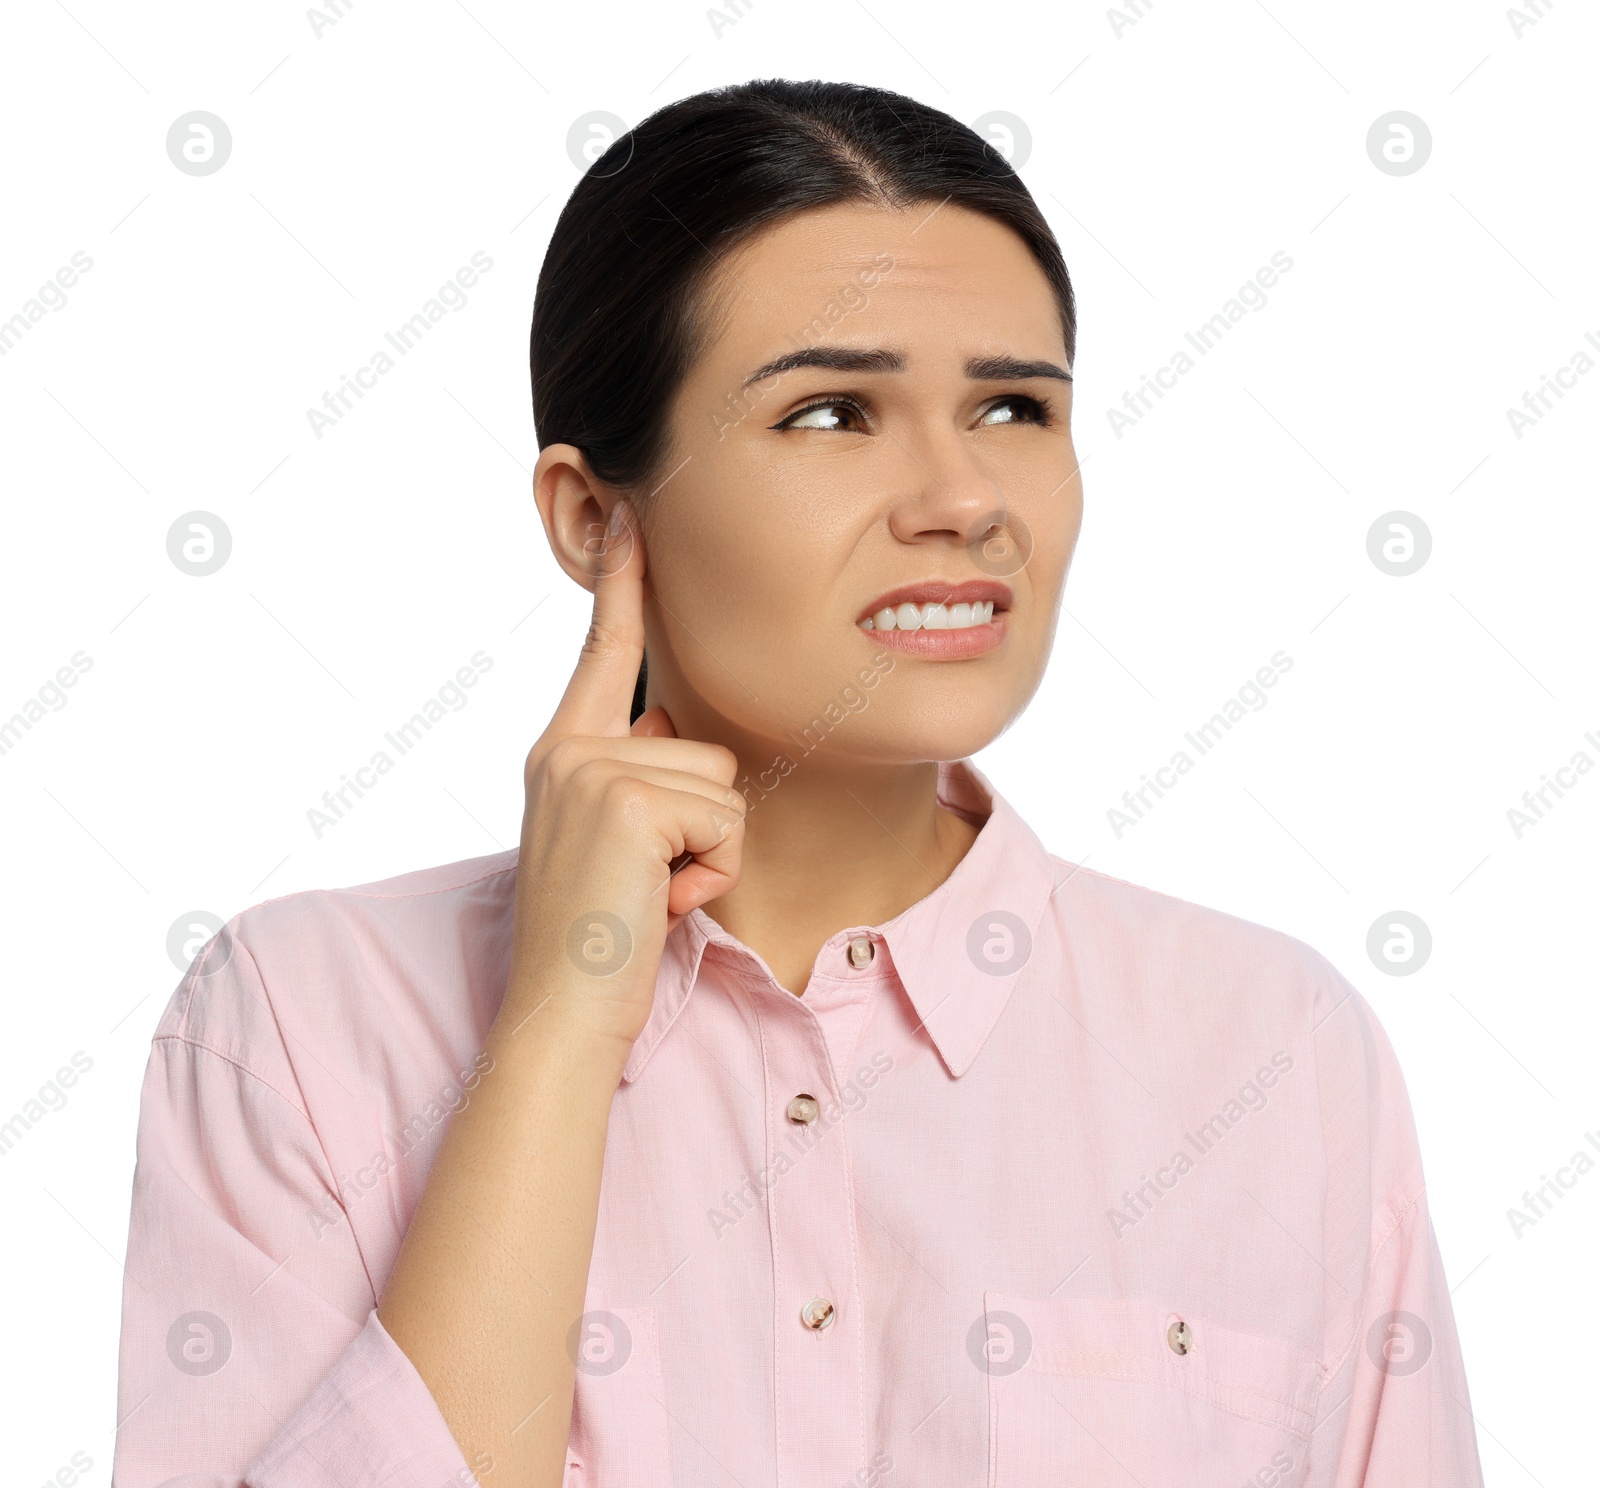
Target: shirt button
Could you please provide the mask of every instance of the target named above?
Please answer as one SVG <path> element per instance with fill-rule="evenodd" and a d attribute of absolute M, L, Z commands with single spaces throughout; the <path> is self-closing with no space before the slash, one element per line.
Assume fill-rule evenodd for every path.
<path fill-rule="evenodd" d="M 849 942 L 848 952 L 851 965 L 858 969 L 866 967 L 873 959 L 875 952 L 874 942 L 868 936 L 857 936 Z"/>
<path fill-rule="evenodd" d="M 833 1304 L 826 1299 L 820 1297 L 811 1299 L 801 1310 L 801 1318 L 805 1326 L 815 1331 L 820 1331 L 829 1326 L 833 1319 L 835 1310 Z"/>
<path fill-rule="evenodd" d="M 1184 1355 L 1190 1351 L 1193 1343 L 1193 1335 L 1187 1324 L 1181 1319 L 1171 1324 L 1167 1333 L 1167 1340 L 1172 1350 L 1177 1354 Z"/>
<path fill-rule="evenodd" d="M 787 1107 L 787 1116 L 790 1121 L 802 1124 L 809 1124 L 814 1121 L 819 1113 L 819 1104 L 814 1096 L 803 1093 L 792 1098 Z"/>

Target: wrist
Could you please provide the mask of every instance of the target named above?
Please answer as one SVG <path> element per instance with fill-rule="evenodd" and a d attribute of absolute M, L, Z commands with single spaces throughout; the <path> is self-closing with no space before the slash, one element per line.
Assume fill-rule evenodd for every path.
<path fill-rule="evenodd" d="M 575 1073 L 591 1075 L 615 1088 L 631 1052 L 635 1036 L 614 1026 L 604 1010 L 556 985 L 520 987 L 512 984 L 489 1035 L 488 1046 L 497 1057 L 520 1058 L 549 1050 L 558 1058 L 562 1067 Z"/>

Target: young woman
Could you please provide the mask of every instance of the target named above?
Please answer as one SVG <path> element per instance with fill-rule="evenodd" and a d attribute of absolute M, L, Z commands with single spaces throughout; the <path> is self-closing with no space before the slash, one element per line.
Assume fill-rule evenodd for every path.
<path fill-rule="evenodd" d="M 1020 179 L 968 127 L 904 96 L 846 84 L 757 82 L 675 102 L 617 141 L 581 179 L 553 232 L 531 327 L 538 507 L 556 562 L 594 595 L 593 621 L 565 694 L 528 757 L 520 849 L 351 889 L 293 894 L 239 914 L 196 958 L 157 1029 L 143 1098 L 122 1333 L 116 1484 L 565 1488 L 1170 1485 L 1461 1488 L 1481 1483 L 1465 1381 L 1401 1073 L 1369 1006 L 1320 954 L 1292 937 L 1053 857 L 968 757 L 1016 721 L 1043 677 L 1083 502 L 1070 428 L 1075 302 L 1056 240 Z"/>

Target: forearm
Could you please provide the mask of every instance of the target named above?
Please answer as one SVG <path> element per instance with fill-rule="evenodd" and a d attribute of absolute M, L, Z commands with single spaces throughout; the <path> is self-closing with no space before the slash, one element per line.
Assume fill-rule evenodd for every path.
<path fill-rule="evenodd" d="M 569 1433 L 575 1365 L 567 1346 L 569 1331 L 583 1309 L 596 1221 L 609 1110 L 620 1079 L 623 1053 L 564 1012 L 559 995 L 541 1005 L 543 991 L 513 988 L 487 1042 L 494 1064 L 470 1103 L 460 1111 L 442 1145 L 379 1306 L 379 1319 L 425 1380 L 469 1463 L 488 1453 L 498 1481 L 521 1488 L 560 1488 Z"/>

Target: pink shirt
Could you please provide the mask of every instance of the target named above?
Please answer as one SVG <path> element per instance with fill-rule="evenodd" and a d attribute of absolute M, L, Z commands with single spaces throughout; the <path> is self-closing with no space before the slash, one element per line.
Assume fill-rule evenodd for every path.
<path fill-rule="evenodd" d="M 652 1011 L 613 1100 L 565 1480 L 569 1488 L 1062 1488 L 1278 1488 L 1475 1488 L 1482 1483 L 1461 1357 L 1401 1073 L 1370 1007 L 1326 959 L 1296 938 L 1053 858 L 970 760 L 940 766 L 940 801 L 984 826 L 949 880 L 889 923 L 841 928 L 822 948 L 803 999 L 779 987 L 763 960 L 697 909 L 668 937 Z M 480 1053 L 507 981 L 515 851 L 349 889 L 295 893 L 241 913 L 195 958 L 157 1028 L 143 1092 L 121 1341 L 115 1487 L 470 1488 L 475 1479 L 421 1379 L 374 1312 L 449 1117 L 489 1072 Z"/>

